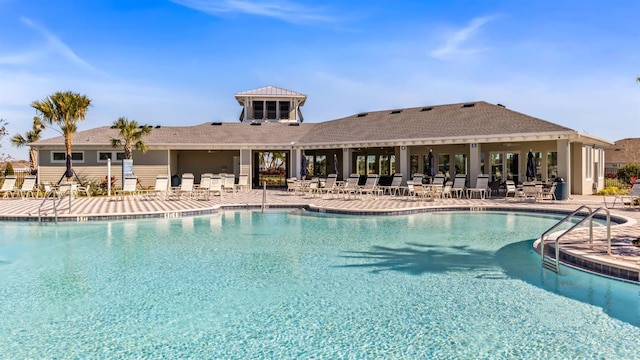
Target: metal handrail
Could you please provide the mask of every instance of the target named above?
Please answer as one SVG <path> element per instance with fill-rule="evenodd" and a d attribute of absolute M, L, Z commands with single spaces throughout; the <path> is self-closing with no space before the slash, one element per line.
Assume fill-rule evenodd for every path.
<path fill-rule="evenodd" d="M 57 224 L 57 218 L 58 218 L 57 214 L 57 210 L 56 199 L 57 197 L 55 193 L 51 192 L 44 197 L 38 209 L 38 222 L 41 223 L 41 215 L 42 209 L 48 199 L 50 199 L 53 201 L 54 219 Z"/>
<path fill-rule="evenodd" d="M 540 249 L 542 260 L 544 265 L 545 258 L 544 245 L 546 236 L 561 224 L 565 222 L 585 208 L 589 210 L 589 213 L 582 219 L 558 236 L 555 240 L 555 271 L 559 274 L 560 266 L 560 248 L 559 244 L 562 237 L 582 225 L 585 221 L 589 221 L 589 243 L 593 245 L 593 219 L 600 211 L 604 211 L 606 215 L 607 237 L 607 251 L 608 255 L 611 255 L 611 241 L 610 218 L 610 211 L 605 207 L 600 207 L 592 211 L 589 207 L 583 205 L 546 231 L 541 237 L 541 242 Z"/>
<path fill-rule="evenodd" d="M 545 237 L 565 222 L 569 221 L 572 217 L 579 213 L 582 209 L 587 209 L 590 214 L 592 212 L 590 207 L 585 205 L 582 205 L 575 210 L 571 213 L 566 216 L 561 220 L 557 223 L 548 229 L 542 234 L 540 238 L 541 240 L 541 250 L 540 250 L 543 261 L 544 259 L 544 249 Z"/>

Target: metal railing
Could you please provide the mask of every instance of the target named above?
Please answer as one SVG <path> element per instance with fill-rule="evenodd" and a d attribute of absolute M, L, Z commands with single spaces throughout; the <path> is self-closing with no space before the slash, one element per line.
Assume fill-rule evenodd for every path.
<path fill-rule="evenodd" d="M 54 220 L 56 224 L 58 221 L 58 207 L 62 202 L 65 197 L 68 197 L 68 209 L 69 215 L 71 212 L 72 200 L 73 196 L 73 192 L 71 188 L 70 189 L 61 194 L 54 192 L 50 192 L 49 194 L 45 195 L 38 209 L 38 222 L 41 223 L 42 221 L 42 214 L 43 208 L 48 200 L 53 200 L 53 205 L 51 209 L 54 211 Z"/>
<path fill-rule="evenodd" d="M 582 205 L 543 233 L 540 238 L 540 251 L 543 268 L 559 273 L 560 271 L 560 240 L 567 234 L 577 228 L 582 226 L 587 221 L 589 221 L 589 244 L 593 245 L 593 218 L 600 212 L 604 212 L 606 215 L 607 239 L 607 254 L 611 256 L 611 241 L 610 218 L 610 213 L 608 209 L 604 207 L 599 207 L 592 211 L 590 207 Z M 568 221 L 575 216 L 587 209 L 587 214 L 579 221 L 556 237 L 555 242 L 555 259 L 548 259 L 545 255 L 545 247 L 546 239 L 552 231 L 556 229 L 562 224 Z"/>

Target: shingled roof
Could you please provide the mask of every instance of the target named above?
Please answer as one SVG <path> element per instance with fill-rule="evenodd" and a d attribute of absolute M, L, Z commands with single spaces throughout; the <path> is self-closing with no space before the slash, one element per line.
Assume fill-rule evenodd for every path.
<path fill-rule="evenodd" d="M 145 141 L 150 147 L 175 149 L 220 148 L 239 148 L 249 146 L 254 149 L 297 146 L 317 147 L 366 146 L 373 144 L 422 144 L 452 142 L 470 142 L 519 140 L 556 139 L 560 136 L 568 137 L 577 134 L 575 130 L 495 105 L 482 101 L 476 102 L 376 111 L 352 115 L 344 118 L 317 123 L 292 124 L 280 123 L 263 123 L 259 125 L 233 122 L 208 123 L 192 126 L 154 128 Z M 109 146 L 111 137 L 117 137 L 117 130 L 106 126 L 78 132 L 72 136 L 74 144 Z M 65 144 L 62 136 L 40 141 L 32 145 L 38 146 Z"/>

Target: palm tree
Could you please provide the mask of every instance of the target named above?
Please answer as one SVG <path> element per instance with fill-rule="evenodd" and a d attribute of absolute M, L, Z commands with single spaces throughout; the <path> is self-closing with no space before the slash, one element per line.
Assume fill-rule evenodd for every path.
<path fill-rule="evenodd" d="M 69 91 L 64 92 L 57 92 L 42 100 L 32 102 L 31 106 L 41 115 L 44 122 L 48 124 L 55 124 L 59 126 L 60 130 L 59 132 L 64 136 L 67 162 L 65 176 L 70 179 L 73 175 L 71 163 L 72 145 L 72 134 L 77 131 L 77 122 L 85 120 L 87 109 L 91 104 L 91 100 L 87 96 Z"/>
<path fill-rule="evenodd" d="M 148 150 L 147 144 L 142 139 L 142 137 L 150 134 L 152 127 L 147 125 L 141 126 L 134 120 L 129 120 L 125 117 L 121 117 L 115 121 L 111 127 L 119 130 L 119 136 L 123 139 L 117 138 L 112 138 L 111 143 L 113 147 L 124 145 L 124 153 L 125 159 L 133 159 L 133 149 L 138 150 L 144 153 Z"/>
<path fill-rule="evenodd" d="M 11 139 L 11 141 L 14 146 L 19 148 L 40 140 L 41 136 L 40 134 L 45 127 L 40 118 L 34 115 L 33 120 L 32 130 L 28 131 L 24 135 L 18 134 L 14 135 Z M 38 164 L 38 152 L 37 148 L 30 147 L 29 152 L 29 156 L 30 170 L 31 174 L 35 174 Z"/>

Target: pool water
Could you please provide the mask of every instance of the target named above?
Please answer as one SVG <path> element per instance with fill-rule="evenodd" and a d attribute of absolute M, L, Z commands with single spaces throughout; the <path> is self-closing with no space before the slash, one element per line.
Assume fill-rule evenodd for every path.
<path fill-rule="evenodd" d="M 541 269 L 539 255 L 531 249 L 533 240 L 560 218 L 542 214 L 475 213 L 459 212 L 418 214 L 402 216 L 356 217 L 293 211 L 262 212 L 240 211 L 193 218 L 59 224 L 0 223 L 0 358 L 253 358 L 276 359 L 313 358 L 476 358 L 509 359 L 591 358 L 624 359 L 637 358 L 640 335 L 640 287 L 564 268 L 560 276 Z"/>

